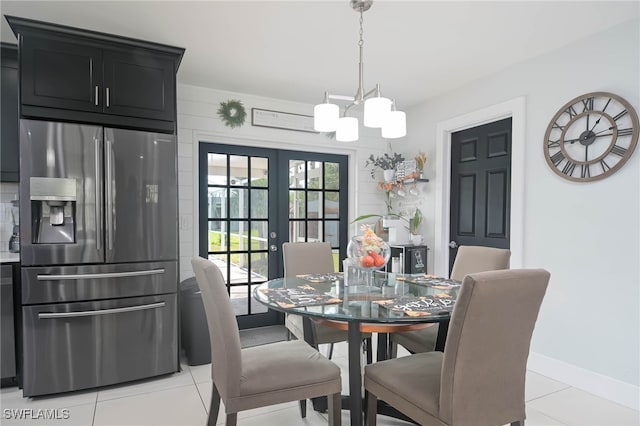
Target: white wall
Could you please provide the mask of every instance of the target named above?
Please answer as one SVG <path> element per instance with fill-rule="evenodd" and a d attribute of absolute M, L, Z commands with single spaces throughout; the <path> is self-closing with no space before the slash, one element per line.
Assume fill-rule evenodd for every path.
<path fill-rule="evenodd" d="M 198 145 L 200 141 L 318 152 L 349 155 L 349 221 L 360 215 L 368 213 L 382 213 L 386 212 L 383 197 L 376 189 L 376 181 L 372 180 L 368 170 L 364 169 L 364 162 L 371 153 L 378 155 L 386 150 L 387 144 L 379 136 L 379 131 L 360 128 L 361 136 L 359 142 L 343 143 L 328 138 L 323 134 L 317 134 L 251 126 L 251 108 L 257 108 L 309 115 L 313 114 L 313 106 L 287 101 L 186 85 L 179 85 L 177 94 L 178 114 L 178 147 L 180 242 L 180 280 L 193 276 L 190 263 L 191 258 L 198 255 L 198 196 L 197 167 Z M 244 125 L 234 129 L 225 126 L 216 113 L 220 103 L 231 99 L 238 99 L 242 101 L 248 115 Z M 349 227 L 352 234 L 356 229 L 356 224 Z"/>
<path fill-rule="evenodd" d="M 640 369 L 640 148 L 621 170 L 604 180 L 580 184 L 564 180 L 550 170 L 544 160 L 543 141 L 546 128 L 555 112 L 570 99 L 587 92 L 606 91 L 621 95 L 640 112 L 640 22 L 636 19 L 561 49 L 514 66 L 504 71 L 418 105 L 408 111 L 408 151 L 425 150 L 430 160 L 427 164 L 427 177 L 435 178 L 436 128 L 438 123 L 522 96 L 525 100 L 524 241 L 523 263 L 525 267 L 541 267 L 551 271 L 551 281 L 534 334 L 530 367 L 574 385 L 638 409 Z M 425 216 L 434 218 L 435 190 L 425 196 Z M 435 249 L 433 231 L 427 222 L 425 233 L 428 245 Z"/>

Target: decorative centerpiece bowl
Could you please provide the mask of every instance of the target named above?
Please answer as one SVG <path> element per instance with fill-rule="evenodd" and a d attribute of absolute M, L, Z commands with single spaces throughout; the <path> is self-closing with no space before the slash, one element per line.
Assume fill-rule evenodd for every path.
<path fill-rule="evenodd" d="M 350 241 L 347 248 L 347 256 L 351 260 L 353 265 L 359 268 L 372 271 L 381 269 L 385 267 L 390 257 L 390 247 L 383 239 L 376 235 L 369 225 L 362 225 L 363 235 L 353 237 Z"/>

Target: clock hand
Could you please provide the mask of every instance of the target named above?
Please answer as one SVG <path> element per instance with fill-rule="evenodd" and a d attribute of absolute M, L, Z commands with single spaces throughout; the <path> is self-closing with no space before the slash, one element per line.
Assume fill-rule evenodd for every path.
<path fill-rule="evenodd" d="M 578 141 L 585 140 L 585 141 L 589 139 L 591 137 L 596 137 L 609 136 L 613 134 L 602 134 L 603 132 L 613 130 L 613 126 L 606 129 L 600 131 L 596 133 L 578 138 L 568 140 L 564 140 L 566 144 L 568 142 L 572 144 Z"/>

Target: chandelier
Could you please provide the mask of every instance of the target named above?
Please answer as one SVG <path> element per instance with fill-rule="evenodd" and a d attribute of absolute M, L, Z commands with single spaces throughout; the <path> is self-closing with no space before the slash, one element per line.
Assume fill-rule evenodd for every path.
<path fill-rule="evenodd" d="M 382 138 L 398 138 L 406 135 L 406 116 L 404 112 L 396 110 L 395 101 L 381 96 L 380 85 L 376 84 L 375 88 L 365 93 L 363 86 L 363 14 L 371 7 L 373 0 L 350 0 L 350 5 L 355 11 L 360 13 L 359 59 L 358 87 L 355 96 L 336 95 L 325 92 L 323 103 L 314 106 L 314 130 L 321 132 L 336 132 L 336 140 L 344 142 L 357 141 L 359 136 L 358 119 L 347 115 L 350 109 L 355 106 L 364 104 L 364 126 L 372 128 L 380 128 Z M 340 116 L 340 107 L 334 103 L 330 103 L 330 99 L 349 103 L 344 106 L 342 116 Z"/>

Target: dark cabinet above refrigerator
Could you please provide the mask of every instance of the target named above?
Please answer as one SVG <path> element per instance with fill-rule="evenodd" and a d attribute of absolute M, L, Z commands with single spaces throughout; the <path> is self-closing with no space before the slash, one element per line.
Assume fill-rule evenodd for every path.
<path fill-rule="evenodd" d="M 171 133 L 175 132 L 176 110 L 176 72 L 185 49 L 20 18 L 7 16 L 8 21 L 19 40 L 21 76 L 21 117 L 64 120 Z"/>
<path fill-rule="evenodd" d="M 0 126 L 1 130 L 0 181 L 5 182 L 19 182 L 19 150 L 18 127 L 19 120 L 18 113 L 18 96 L 19 82 L 17 58 L 17 46 L 5 43 L 2 43 L 1 50 L 1 84 L 0 88 L 1 102 L 0 110 L 1 114 L 1 121 Z"/>

